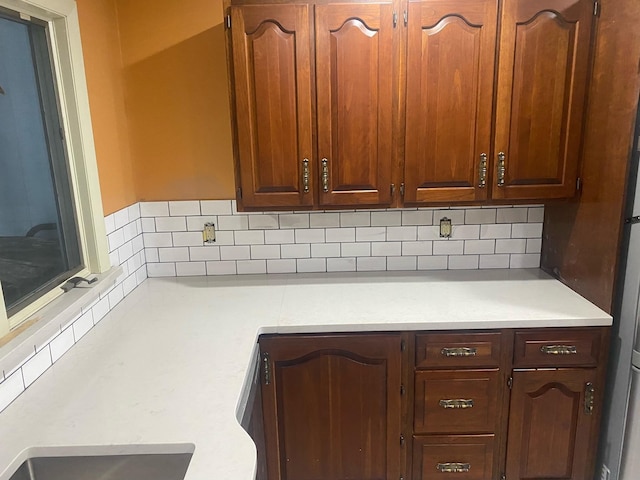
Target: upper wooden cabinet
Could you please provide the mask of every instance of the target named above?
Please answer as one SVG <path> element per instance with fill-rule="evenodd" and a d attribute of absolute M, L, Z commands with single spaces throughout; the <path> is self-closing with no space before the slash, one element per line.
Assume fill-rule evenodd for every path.
<path fill-rule="evenodd" d="M 393 0 L 377 2 L 344 2 L 306 0 L 265 4 L 255 0 L 231 0 L 229 38 L 239 208 L 244 209 L 414 206 L 443 203 L 476 203 L 491 200 L 541 200 L 574 196 L 576 191 L 593 24 L 593 0 Z"/>

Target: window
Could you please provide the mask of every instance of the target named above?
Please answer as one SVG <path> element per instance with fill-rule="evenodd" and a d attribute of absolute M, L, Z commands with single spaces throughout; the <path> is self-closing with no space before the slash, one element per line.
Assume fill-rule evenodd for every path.
<path fill-rule="evenodd" d="M 0 0 L 0 173 L 0 318 L 0 337 L 63 292 L 58 286 L 75 274 L 99 273 L 108 269 L 109 265 L 88 104 L 75 2 L 71 0 Z"/>

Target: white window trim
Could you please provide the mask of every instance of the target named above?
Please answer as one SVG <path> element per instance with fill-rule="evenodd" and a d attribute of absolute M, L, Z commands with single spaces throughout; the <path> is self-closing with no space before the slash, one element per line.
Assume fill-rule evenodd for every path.
<path fill-rule="evenodd" d="M 93 135 L 83 57 L 79 23 L 75 0 L 0 0 L 0 6 L 38 18 L 48 23 L 62 119 L 66 136 L 65 141 L 69 160 L 71 187 L 75 195 L 80 247 L 86 267 L 80 274 L 101 273 L 109 269 L 110 265 Z M 56 288 L 10 318 L 7 315 L 0 289 L 0 337 L 61 294 L 61 290 Z"/>

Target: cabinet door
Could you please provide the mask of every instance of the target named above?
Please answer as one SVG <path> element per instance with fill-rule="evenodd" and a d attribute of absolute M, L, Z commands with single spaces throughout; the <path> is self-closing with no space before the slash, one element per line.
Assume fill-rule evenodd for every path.
<path fill-rule="evenodd" d="M 496 169 L 492 194 L 493 198 L 526 199 L 570 197 L 575 193 L 581 145 L 586 88 L 589 75 L 589 57 L 593 16 L 593 0 L 509 0 L 504 3 L 502 14 L 497 93 L 496 134 L 494 149 Z"/>
<path fill-rule="evenodd" d="M 266 337 L 260 340 L 263 362 L 271 367 L 268 383 L 264 377 L 262 386 L 269 478 L 276 480 L 381 480 L 400 477 L 400 440 L 401 411 L 400 404 L 401 354 L 399 335 L 325 336 Z"/>
<path fill-rule="evenodd" d="M 513 480 L 524 479 L 544 479 L 583 480 L 591 477 L 592 472 L 587 471 L 591 464 L 590 457 L 594 452 L 589 452 L 589 443 L 592 435 L 596 433 L 595 412 L 589 410 L 589 385 L 595 385 L 596 369 L 567 369 L 563 370 L 514 371 L 508 434 L 506 477 Z"/>
<path fill-rule="evenodd" d="M 497 0 L 423 0 L 409 3 L 408 18 L 406 121 L 405 166 L 405 203 L 467 201 L 486 200 L 489 173 L 495 50 L 497 15 Z"/>
<path fill-rule="evenodd" d="M 308 5 L 253 5 L 231 7 L 232 26 L 233 74 L 236 112 L 237 157 L 242 194 L 241 203 L 247 207 L 312 206 L 314 195 L 312 132 L 311 44 Z"/>
<path fill-rule="evenodd" d="M 316 45 L 318 146 L 320 203 L 324 205 L 389 205 L 391 200 L 392 142 L 392 113 L 393 85 L 396 72 L 393 51 L 393 12 L 391 3 L 379 4 L 337 4 L 316 6 Z"/>

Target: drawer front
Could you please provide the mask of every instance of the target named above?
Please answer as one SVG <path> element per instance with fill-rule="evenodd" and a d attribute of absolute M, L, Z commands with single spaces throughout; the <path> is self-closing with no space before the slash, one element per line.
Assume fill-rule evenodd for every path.
<path fill-rule="evenodd" d="M 497 419 L 497 407 L 499 403 L 499 372 L 495 370 L 476 371 L 416 371 L 415 376 L 415 397 L 414 432 L 427 434 L 436 433 L 490 433 L 495 432 Z"/>
<path fill-rule="evenodd" d="M 442 333 L 416 335 L 416 368 L 487 367 L 498 367 L 500 363 L 500 345 L 501 333 L 497 332 L 493 333 L 454 334 Z"/>
<path fill-rule="evenodd" d="M 514 356 L 514 367 L 520 367 L 571 366 L 585 366 L 594 367 L 598 366 L 602 330 L 598 328 L 590 329 L 571 328 L 569 329 L 550 329 L 527 331 L 517 331 L 515 335 Z"/>
<path fill-rule="evenodd" d="M 475 436 L 444 436 L 414 437 L 413 456 L 413 480 L 445 480 L 449 479 L 464 480 L 492 480 L 493 471 L 494 439 L 493 435 L 479 435 Z"/>

